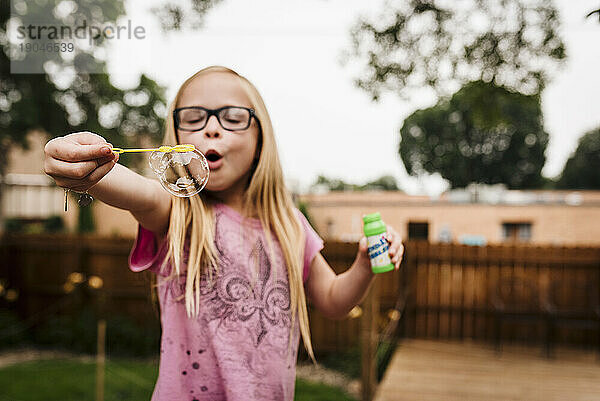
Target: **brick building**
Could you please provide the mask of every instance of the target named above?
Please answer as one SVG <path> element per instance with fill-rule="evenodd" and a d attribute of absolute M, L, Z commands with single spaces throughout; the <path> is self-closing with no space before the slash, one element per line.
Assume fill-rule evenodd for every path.
<path fill-rule="evenodd" d="M 381 212 L 384 221 L 394 227 L 404 238 L 417 239 L 426 239 L 432 242 L 456 242 L 470 244 L 500 243 L 513 241 L 537 244 L 570 245 L 600 245 L 600 191 L 521 191 L 507 190 L 501 186 L 488 187 L 472 186 L 467 189 L 446 192 L 438 198 L 408 195 L 400 192 L 334 192 L 304 195 L 300 199 L 306 204 L 312 223 L 323 237 L 345 240 L 355 240 L 361 235 L 362 215 L 376 211 Z"/>

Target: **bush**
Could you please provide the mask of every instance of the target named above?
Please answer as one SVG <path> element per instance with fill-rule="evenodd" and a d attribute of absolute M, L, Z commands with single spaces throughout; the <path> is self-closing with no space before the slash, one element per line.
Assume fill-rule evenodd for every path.
<path fill-rule="evenodd" d="M 13 311 L 7 310 L 0 310 L 0 349 L 13 348 L 18 345 L 24 345 L 31 341 L 30 335 L 25 324 Z"/>
<path fill-rule="evenodd" d="M 13 233 L 38 234 L 43 233 L 55 233 L 64 231 L 65 225 L 62 217 L 57 215 L 46 218 L 33 219 L 23 218 L 7 218 L 4 222 L 4 228 L 6 232 Z"/>
<path fill-rule="evenodd" d="M 63 349 L 72 352 L 92 354 L 96 352 L 97 344 L 96 336 L 97 326 L 97 321 L 94 313 L 90 309 L 86 309 L 77 315 L 67 315 L 55 316 L 49 319 L 34 331 L 33 335 L 35 344 L 46 347 Z"/>
<path fill-rule="evenodd" d="M 55 215 L 46 219 L 43 224 L 44 228 L 44 231 L 48 233 L 55 233 L 64 231 L 65 227 L 64 222 L 62 217 L 57 215 Z"/>
<path fill-rule="evenodd" d="M 131 319 L 124 317 L 114 317 L 107 320 L 107 332 L 106 336 L 107 346 L 107 354 L 120 357 L 125 356 L 145 357 L 157 355 L 160 347 L 160 327 L 157 321 L 154 326 L 142 327 L 134 323 Z"/>
<path fill-rule="evenodd" d="M 98 320 L 96 314 L 88 308 L 83 310 L 77 315 L 57 316 L 50 319 L 34 332 L 34 343 L 40 346 L 63 349 L 73 352 L 93 354 L 97 352 L 97 326 Z M 158 322 L 153 326 L 143 327 L 134 323 L 130 318 L 119 316 L 114 316 L 106 319 L 107 323 L 106 334 L 106 351 L 108 355 L 115 357 L 148 357 L 157 355 L 159 349 L 160 329 Z"/>

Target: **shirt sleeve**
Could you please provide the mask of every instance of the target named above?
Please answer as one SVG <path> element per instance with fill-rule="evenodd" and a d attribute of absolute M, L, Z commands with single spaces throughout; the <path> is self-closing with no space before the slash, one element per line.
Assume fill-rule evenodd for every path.
<path fill-rule="evenodd" d="M 323 241 L 310 224 L 303 214 L 298 210 L 296 210 L 299 219 L 301 223 L 305 233 L 304 263 L 303 270 L 303 282 L 306 283 L 310 273 L 310 266 L 313 260 L 317 253 L 323 249 Z"/>
<path fill-rule="evenodd" d="M 159 244 L 153 232 L 146 229 L 140 225 L 138 225 L 138 232 L 132 249 L 129 256 L 129 268 L 134 272 L 140 272 L 145 270 L 149 270 L 155 273 L 162 274 L 161 268 L 167 253 L 167 243 L 166 236 Z"/>

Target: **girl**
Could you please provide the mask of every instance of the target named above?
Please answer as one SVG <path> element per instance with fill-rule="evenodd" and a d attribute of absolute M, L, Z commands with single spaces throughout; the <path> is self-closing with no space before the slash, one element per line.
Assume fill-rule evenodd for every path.
<path fill-rule="evenodd" d="M 152 400 L 292 400 L 294 395 L 295 367 L 300 334 L 310 357 L 314 359 L 310 336 L 305 294 L 327 317 L 344 317 L 364 296 L 373 278 L 364 237 L 359 243 L 356 259 L 346 272 L 337 276 L 320 253 L 323 242 L 295 207 L 285 187 L 271 122 L 261 96 L 247 79 L 224 67 L 211 67 L 199 71 L 183 83 L 170 107 L 163 144 L 191 143 L 207 157 L 211 175 L 203 192 L 190 198 L 178 198 L 167 193 L 157 181 L 139 175 L 117 163 L 118 157 L 102 137 L 88 132 L 75 133 L 49 141 L 45 148 L 45 170 L 61 187 L 89 193 L 107 204 L 130 211 L 139 223 L 138 234 L 129 261 L 132 271 L 150 270 L 156 273 L 161 314 L 162 335 L 159 374 Z M 403 252 L 400 238 L 389 225 L 390 255 L 398 270 Z"/>

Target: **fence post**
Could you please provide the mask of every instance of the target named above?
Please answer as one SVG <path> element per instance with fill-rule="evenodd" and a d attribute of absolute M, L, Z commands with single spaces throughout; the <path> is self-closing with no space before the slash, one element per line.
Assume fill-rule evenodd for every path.
<path fill-rule="evenodd" d="M 377 385 L 376 368 L 376 356 L 378 336 L 378 331 L 377 322 L 379 311 L 379 284 L 376 277 L 372 283 L 368 294 L 363 304 L 363 314 L 361 320 L 361 353 L 362 401 L 372 401 Z"/>
<path fill-rule="evenodd" d="M 104 388 L 105 366 L 105 345 L 106 323 L 105 319 L 100 319 L 97 324 L 97 344 L 96 367 L 96 392 L 95 401 L 104 401 Z"/>

